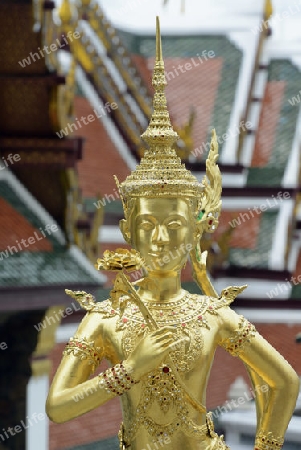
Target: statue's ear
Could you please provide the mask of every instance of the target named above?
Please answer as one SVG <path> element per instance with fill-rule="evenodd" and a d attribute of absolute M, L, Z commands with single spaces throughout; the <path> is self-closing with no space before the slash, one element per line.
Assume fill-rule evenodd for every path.
<path fill-rule="evenodd" d="M 119 225 L 120 229 L 125 240 L 128 244 L 131 244 L 131 237 L 129 229 L 127 220 L 123 219 L 121 221 L 120 219 Z"/>

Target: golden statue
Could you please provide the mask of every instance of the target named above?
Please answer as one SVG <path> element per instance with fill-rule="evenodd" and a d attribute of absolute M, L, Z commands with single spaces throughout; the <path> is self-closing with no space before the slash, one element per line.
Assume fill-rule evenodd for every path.
<path fill-rule="evenodd" d="M 70 420 L 104 404 L 117 395 L 121 396 L 123 419 L 119 433 L 120 449 L 138 450 L 163 446 L 168 450 L 206 450 L 229 449 L 222 438 L 215 433 L 210 414 L 206 414 L 206 389 L 216 348 L 220 346 L 243 361 L 250 375 L 256 395 L 258 425 L 254 450 L 273 450 L 282 448 L 284 435 L 293 412 L 299 390 L 299 378 L 293 369 L 244 317 L 237 314 L 228 306 L 246 286 L 225 288 L 218 297 L 206 274 L 206 252 L 201 253 L 199 242 L 203 232 L 213 232 L 217 225 L 221 207 L 221 174 L 216 164 L 218 147 L 214 130 L 207 165 L 206 176 L 201 184 L 185 167 L 171 146 L 178 138 L 170 123 L 164 90 L 166 82 L 162 57 L 159 23 L 157 18 L 156 60 L 153 77 L 154 94 L 154 111 L 149 125 L 142 137 L 149 147 L 136 170 L 121 183 L 117 182 L 126 218 L 119 223 L 125 240 L 132 245 L 133 250 L 119 249 L 115 252 L 106 251 L 97 264 L 98 270 L 119 270 L 109 299 L 98 304 L 91 295 L 84 292 L 65 291 L 78 301 L 88 312 L 64 351 L 64 355 L 51 386 L 47 402 L 47 412 L 51 420 L 60 423 Z M 195 278 L 205 295 L 193 295 L 181 288 L 180 273 L 190 253 Z M 109 361 L 111 367 L 97 376 L 90 377 L 103 358 Z M 133 283 L 126 273 L 143 267 L 144 277 Z M 72 399 L 84 391 L 93 393 L 76 402 Z"/>

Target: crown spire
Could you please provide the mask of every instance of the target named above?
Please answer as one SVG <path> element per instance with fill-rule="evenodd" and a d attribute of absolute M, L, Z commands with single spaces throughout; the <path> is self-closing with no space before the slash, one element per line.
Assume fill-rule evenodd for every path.
<path fill-rule="evenodd" d="M 163 60 L 162 51 L 161 35 L 160 30 L 160 23 L 159 18 L 160 17 L 156 16 L 156 62 L 161 62 L 164 64 Z"/>
<path fill-rule="evenodd" d="M 203 195 L 204 186 L 185 168 L 172 145 L 179 137 L 173 129 L 171 124 L 164 90 L 167 83 L 165 76 L 161 42 L 159 18 L 157 16 L 156 25 L 156 55 L 152 83 L 154 88 L 153 113 L 148 127 L 141 137 L 149 146 L 140 162 L 134 171 L 121 183 L 115 178 L 120 194 L 125 214 L 127 218 L 129 202 L 132 198 L 142 197 L 174 197 L 195 198 L 199 206 Z"/>
<path fill-rule="evenodd" d="M 152 80 L 152 84 L 154 88 L 153 113 L 148 128 L 141 136 L 144 141 L 151 147 L 158 144 L 162 144 L 169 147 L 179 138 L 178 134 L 173 129 L 170 120 L 165 93 L 164 91 L 167 84 L 164 69 L 164 63 L 162 53 L 162 49 L 159 18 L 157 15 L 156 20 L 156 57 Z"/>

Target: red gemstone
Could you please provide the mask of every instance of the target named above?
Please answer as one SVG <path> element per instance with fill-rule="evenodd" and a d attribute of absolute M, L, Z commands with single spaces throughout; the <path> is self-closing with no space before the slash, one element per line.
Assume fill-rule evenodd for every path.
<path fill-rule="evenodd" d="M 209 220 L 208 224 L 209 222 L 209 225 L 212 225 L 213 221 L 211 220 Z"/>
<path fill-rule="evenodd" d="M 164 366 L 162 370 L 164 373 L 168 373 L 169 371 L 169 367 L 165 366 Z"/>
<path fill-rule="evenodd" d="M 122 319 L 123 323 L 127 323 L 128 319 L 126 318 L 124 318 Z"/>
<path fill-rule="evenodd" d="M 200 316 L 199 314 L 198 319 L 202 320 L 203 316 L 201 314 Z"/>

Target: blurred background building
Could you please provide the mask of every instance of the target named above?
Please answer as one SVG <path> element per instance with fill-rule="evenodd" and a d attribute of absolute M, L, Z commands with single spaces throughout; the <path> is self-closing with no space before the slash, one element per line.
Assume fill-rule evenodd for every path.
<path fill-rule="evenodd" d="M 167 84 L 166 94 L 172 121 L 180 136 L 176 151 L 199 180 L 203 178 L 211 128 L 216 127 L 220 152 L 219 164 L 223 175 L 223 210 L 217 233 L 203 238 L 203 248 L 209 251 L 208 266 L 214 285 L 219 292 L 227 285 L 249 285 L 232 306 L 255 324 L 258 330 L 290 363 L 301 376 L 301 274 L 301 202 L 300 171 L 301 115 L 301 3 L 297 1 L 274 1 L 254 0 L 245 4 L 237 0 L 130 0 L 100 1 L 2 0 L 0 6 L 0 164 L 0 431 L 0 450 L 67 450 L 118 449 L 116 436 L 121 418 L 118 399 L 67 424 L 49 424 L 44 407 L 49 383 L 59 363 L 64 346 L 75 331 L 84 312 L 64 294 L 64 288 L 84 290 L 93 293 L 99 301 L 108 298 L 113 278 L 110 274 L 99 274 L 94 267 L 95 259 L 106 250 L 125 246 L 117 224 L 124 214 L 112 174 L 123 180 L 134 167 L 144 152 L 140 137 L 151 115 L 152 101 L 151 73 L 155 54 L 155 14 L 160 15 Z M 206 404 L 214 413 L 217 428 L 224 433 L 232 450 L 251 450 L 255 431 L 255 411 L 246 370 L 241 362 L 218 348 L 211 375 Z M 285 450 L 301 449 L 301 399 L 288 430 Z M 192 292 L 198 292 L 188 263 L 183 275 L 183 286 Z M 8 431 L 18 425 L 19 432 Z"/>

